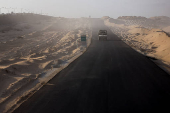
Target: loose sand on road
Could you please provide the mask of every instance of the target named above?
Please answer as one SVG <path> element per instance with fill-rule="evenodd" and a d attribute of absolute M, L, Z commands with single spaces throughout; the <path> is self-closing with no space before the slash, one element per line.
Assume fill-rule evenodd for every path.
<path fill-rule="evenodd" d="M 52 18 L 32 21 L 16 22 L 14 26 L 10 26 L 7 24 L 0 26 L 0 103 L 4 102 L 10 96 L 32 80 L 37 79 L 39 75 L 50 70 L 54 67 L 59 69 L 61 65 L 81 52 L 84 47 L 81 43 L 80 38 L 82 34 L 86 34 L 87 38 L 91 38 L 91 34 L 90 23 L 88 19 L 83 18 L 77 19 L 56 18 Z M 37 15 L 29 15 L 32 16 L 39 16 Z"/>

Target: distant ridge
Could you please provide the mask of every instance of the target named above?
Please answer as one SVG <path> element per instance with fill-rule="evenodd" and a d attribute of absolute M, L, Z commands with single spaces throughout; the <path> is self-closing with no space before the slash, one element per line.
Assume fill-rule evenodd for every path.
<path fill-rule="evenodd" d="M 138 16 L 121 16 L 117 18 L 120 19 L 131 20 L 134 19 L 148 19 L 146 17 Z"/>

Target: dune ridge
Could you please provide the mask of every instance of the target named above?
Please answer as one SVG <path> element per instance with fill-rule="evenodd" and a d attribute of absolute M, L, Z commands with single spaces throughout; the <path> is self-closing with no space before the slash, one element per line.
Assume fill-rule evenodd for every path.
<path fill-rule="evenodd" d="M 170 35 L 168 31 L 169 29 L 170 22 L 170 18 L 168 17 L 154 17 L 150 18 L 138 17 L 132 17 L 128 16 L 130 17 L 121 17 L 117 19 L 108 18 L 104 20 L 105 25 L 107 25 L 112 31 L 114 33 L 119 37 L 125 42 L 133 48 L 143 54 L 150 57 L 160 60 L 160 62 L 162 62 L 167 65 L 169 72 L 170 70 Z"/>

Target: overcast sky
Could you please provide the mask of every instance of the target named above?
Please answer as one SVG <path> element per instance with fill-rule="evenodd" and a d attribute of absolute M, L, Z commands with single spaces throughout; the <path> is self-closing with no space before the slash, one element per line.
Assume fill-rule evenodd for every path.
<path fill-rule="evenodd" d="M 74 18 L 81 17 L 87 17 L 91 14 L 91 17 L 96 17 L 109 16 L 115 18 L 119 16 L 143 16 L 147 17 L 158 16 L 170 16 L 170 0 L 0 0 L 0 4 L 1 12 L 4 13 L 14 11 L 14 9 L 11 8 L 17 8 L 18 9 L 15 9 L 15 12 L 21 12 L 21 7 L 22 9 L 23 7 L 22 12 L 26 12 L 30 11 L 36 13 L 41 13 L 41 9 L 43 13 L 48 13 L 48 15 L 50 15 L 59 17 L 72 17 L 70 18 L 76 17 Z M 11 9 L 5 9 L 1 7 L 3 7 L 10 8 Z"/>

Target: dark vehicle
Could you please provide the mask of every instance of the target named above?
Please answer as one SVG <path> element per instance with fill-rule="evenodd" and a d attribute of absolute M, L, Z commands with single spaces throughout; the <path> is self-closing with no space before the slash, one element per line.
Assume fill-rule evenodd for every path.
<path fill-rule="evenodd" d="M 107 30 L 99 30 L 98 37 L 99 40 L 107 40 Z"/>

